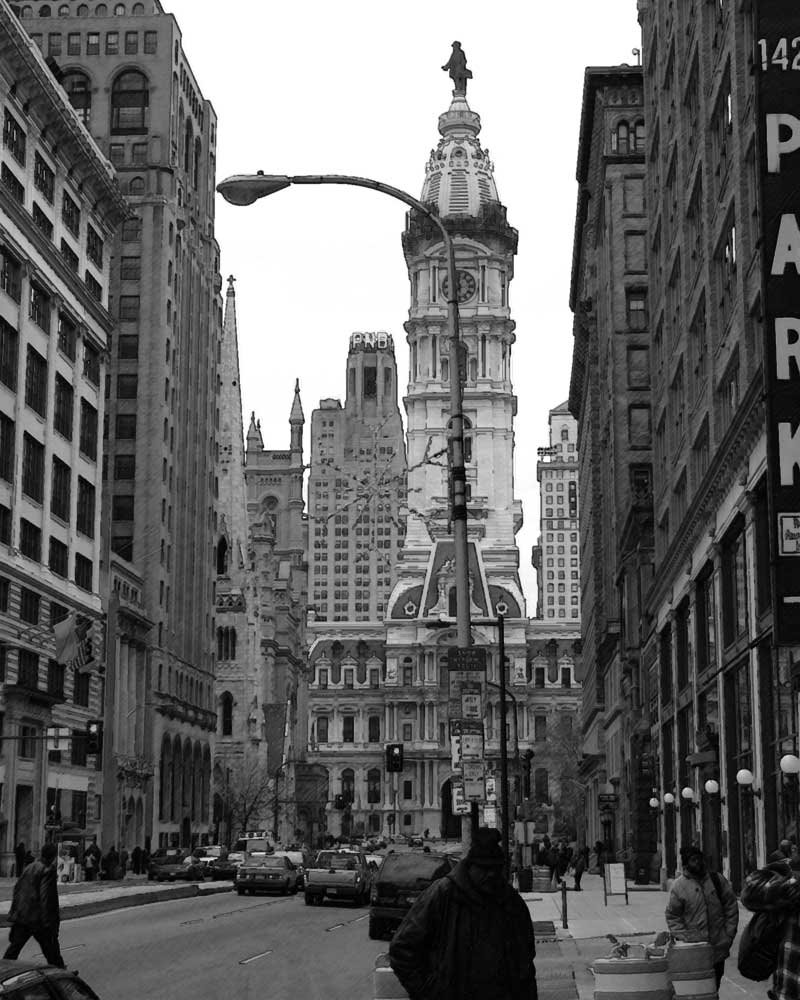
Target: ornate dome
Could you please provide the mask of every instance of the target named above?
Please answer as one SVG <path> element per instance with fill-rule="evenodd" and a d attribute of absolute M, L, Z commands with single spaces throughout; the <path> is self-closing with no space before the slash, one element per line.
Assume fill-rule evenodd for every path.
<path fill-rule="evenodd" d="M 427 164 L 421 199 L 424 203 L 436 203 L 440 217 L 460 215 L 477 216 L 485 205 L 499 202 L 493 175 L 493 165 L 487 152 L 483 151 L 477 137 L 481 127 L 480 116 L 471 111 L 464 95 L 456 92 L 449 110 L 439 117 L 439 131 L 442 137 L 436 149 L 432 151 Z"/>

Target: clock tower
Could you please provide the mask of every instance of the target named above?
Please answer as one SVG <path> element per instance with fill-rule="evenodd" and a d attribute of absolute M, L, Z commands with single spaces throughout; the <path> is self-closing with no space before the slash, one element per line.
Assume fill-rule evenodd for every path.
<path fill-rule="evenodd" d="M 439 117 L 440 143 L 430 154 L 420 200 L 436 209 L 453 239 L 456 256 L 460 339 L 463 347 L 461 373 L 463 392 L 465 453 L 470 560 L 471 618 L 497 618 L 498 609 L 511 618 L 524 618 L 526 608 L 518 574 L 519 558 L 515 537 L 522 523 L 522 505 L 514 496 L 513 458 L 516 403 L 511 380 L 511 358 L 515 335 L 508 300 L 519 234 L 507 223 L 505 207 L 499 202 L 491 159 L 479 142 L 480 118 L 468 105 L 464 91 L 455 90 L 450 108 Z M 404 400 L 407 416 L 409 510 L 406 545 L 390 615 L 392 619 L 453 613 L 455 578 L 449 579 L 453 556 L 447 456 L 451 377 L 447 325 L 447 259 L 439 231 L 424 216 L 411 210 L 402 242 L 410 278 L 411 300 L 406 330 L 410 362 L 408 390 Z"/>

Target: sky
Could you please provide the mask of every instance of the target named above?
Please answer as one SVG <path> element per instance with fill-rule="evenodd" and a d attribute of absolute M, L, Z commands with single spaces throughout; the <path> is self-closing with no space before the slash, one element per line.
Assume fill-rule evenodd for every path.
<path fill-rule="evenodd" d="M 450 106 L 453 84 L 444 70 L 454 40 L 460 40 L 473 75 L 467 90 L 468 104 L 482 119 L 481 144 L 494 161 L 497 190 L 520 240 L 509 298 L 517 339 L 512 356 L 512 380 L 518 400 L 515 441 L 515 494 L 523 503 L 524 525 L 518 536 L 522 582 L 531 616 L 536 610 L 536 576 L 529 563 L 538 535 L 537 447 L 548 444 L 548 411 L 568 399 L 573 341 L 569 293 L 577 188 L 575 172 L 585 66 L 636 64 L 640 37 L 635 0 L 459 0 L 427 0 L 278 3 L 226 0 L 225 4 L 161 0 L 180 25 L 184 49 L 204 97 L 212 102 L 218 119 L 217 180 L 241 173 L 311 174 L 340 173 L 375 178 L 420 197 L 428 153 L 439 143 L 438 116 Z M 255 411 L 267 448 L 289 448 L 289 414 L 297 378 L 306 418 L 305 454 L 308 459 L 311 412 L 323 397 L 344 398 L 348 343 L 351 332 L 385 330 L 394 336 L 401 399 L 408 385 L 408 352 L 403 324 L 408 317 L 410 289 L 401 243 L 406 207 L 387 196 L 355 187 L 292 187 L 244 209 L 218 199 L 216 221 L 223 277 L 235 276 L 244 425 Z"/>

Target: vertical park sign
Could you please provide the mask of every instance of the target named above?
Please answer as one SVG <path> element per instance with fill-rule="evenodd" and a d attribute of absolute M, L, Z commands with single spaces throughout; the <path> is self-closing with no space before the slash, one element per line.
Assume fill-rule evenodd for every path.
<path fill-rule="evenodd" d="M 786 0 L 757 0 L 755 7 L 755 59 L 758 76 L 758 128 L 761 194 L 765 342 L 764 365 L 773 582 L 775 642 L 779 645 L 800 644 L 800 4 Z"/>

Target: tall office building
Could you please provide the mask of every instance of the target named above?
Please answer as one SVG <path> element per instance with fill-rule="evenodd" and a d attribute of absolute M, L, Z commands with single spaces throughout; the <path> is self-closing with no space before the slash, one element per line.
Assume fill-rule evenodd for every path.
<path fill-rule="evenodd" d="M 54 625 L 67 637 L 81 623 L 101 619 L 101 549 L 102 435 L 107 348 L 113 325 L 109 311 L 110 265 L 114 231 L 128 211 L 110 164 L 89 135 L 8 5 L 0 4 L 0 101 L 4 121 L 0 158 L 0 622 L 0 710 L 2 714 L 0 830 L 0 863 L 4 875 L 13 874 L 13 848 L 22 841 L 32 851 L 56 833 L 80 844 L 97 829 L 102 791 L 101 756 L 87 752 L 86 725 L 101 714 L 102 683 L 95 664 L 83 664 L 85 648 L 55 642 Z M 44 741 L 49 726 L 58 726 L 62 737 L 57 744 Z M 91 655 L 102 658 L 101 631 Z"/>
<path fill-rule="evenodd" d="M 20 19 L 49 61 L 89 132 L 114 165 L 132 209 L 112 247 L 112 312 L 117 324 L 110 348 L 107 396 L 104 542 L 106 551 L 131 564 L 142 578 L 141 607 L 152 626 L 144 640 L 139 631 L 119 636 L 109 650 L 122 703 L 106 706 L 106 754 L 120 757 L 120 770 L 107 769 L 103 839 L 131 849 L 135 835 L 155 846 L 196 843 L 208 835 L 215 700 L 214 546 L 216 539 L 217 355 L 222 320 L 218 247 L 214 238 L 216 116 L 190 69 L 176 20 L 155 0 L 145 3 L 23 4 Z M 143 823 L 139 830 L 124 824 L 121 802 L 143 799 Z M 143 780 L 126 761 L 139 758 L 153 773 Z M 121 724 L 129 712 L 134 724 Z"/>
<path fill-rule="evenodd" d="M 570 620 L 574 625 L 580 618 L 579 519 L 577 471 L 577 424 L 566 403 L 549 411 L 549 445 L 538 449 L 537 479 L 540 484 L 540 541 L 534 550 L 533 561 L 537 569 L 538 611 L 537 618 Z"/>
<path fill-rule="evenodd" d="M 323 399 L 311 418 L 311 468 L 308 486 L 310 554 L 312 558 L 309 604 L 317 621 L 382 621 L 393 581 L 393 572 L 402 548 L 405 525 L 406 479 L 405 447 L 402 422 L 398 406 L 397 373 L 392 336 L 384 332 L 351 334 L 346 375 L 347 390 L 344 407 L 338 399 Z"/>

